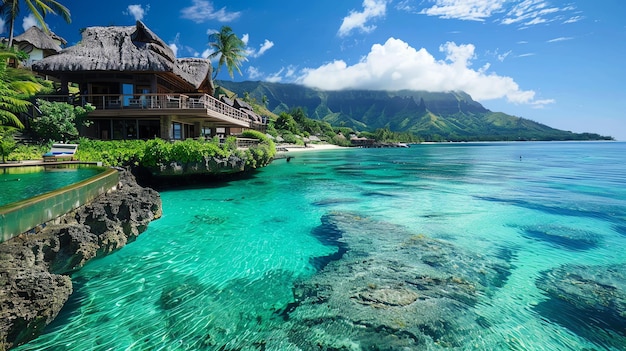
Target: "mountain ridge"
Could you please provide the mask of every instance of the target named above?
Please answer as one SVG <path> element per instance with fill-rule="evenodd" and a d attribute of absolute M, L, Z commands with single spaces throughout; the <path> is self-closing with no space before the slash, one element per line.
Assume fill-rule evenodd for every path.
<path fill-rule="evenodd" d="M 229 81 L 216 81 L 217 85 L 236 93 L 240 97 L 247 96 L 258 101 L 266 100 L 268 111 L 279 114 L 300 106 L 310 118 L 328 122 L 333 126 L 349 127 L 357 131 L 372 131 L 383 127 L 398 132 L 409 132 L 427 141 L 528 140 L 609 140 L 613 138 L 591 133 L 574 133 L 553 128 L 529 119 L 491 111 L 472 99 L 470 95 L 461 91 L 435 92 L 404 90 L 394 91 L 360 90 L 349 90 L 331 91 L 309 88 L 302 85 L 256 81 L 233 82 Z"/>

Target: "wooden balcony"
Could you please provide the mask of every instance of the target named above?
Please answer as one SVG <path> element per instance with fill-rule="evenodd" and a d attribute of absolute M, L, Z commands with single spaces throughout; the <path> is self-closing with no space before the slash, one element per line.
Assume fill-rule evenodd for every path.
<path fill-rule="evenodd" d="M 207 94 L 175 94 L 136 94 L 132 95 L 114 94 L 101 94 L 73 96 L 48 96 L 43 98 L 52 101 L 61 101 L 83 106 L 89 103 L 97 109 L 90 113 L 90 117 L 111 117 L 118 118 L 131 117 L 135 118 L 174 115 L 190 121 L 209 122 L 220 125 L 250 128 L 253 122 L 246 113 L 224 103 Z"/>

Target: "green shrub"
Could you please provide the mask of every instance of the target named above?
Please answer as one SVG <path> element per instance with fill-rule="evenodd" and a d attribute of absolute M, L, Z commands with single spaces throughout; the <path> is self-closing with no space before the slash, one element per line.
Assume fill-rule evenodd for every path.
<path fill-rule="evenodd" d="M 247 165 L 253 168 L 265 166 L 270 163 L 276 152 L 273 141 L 260 132 L 254 131 L 246 131 L 242 135 L 247 138 L 255 138 L 260 140 L 260 144 L 245 151 L 236 149 L 236 138 L 232 137 L 227 138 L 227 143 L 220 145 L 218 137 L 207 141 L 190 139 L 173 143 L 158 139 L 154 139 L 146 141 L 140 140 L 125 140 L 105 141 L 82 138 L 78 141 L 79 146 L 75 157 L 82 161 L 95 162 L 101 162 L 106 166 L 135 166 L 156 167 L 160 165 L 165 165 L 175 162 L 187 163 L 192 162 L 203 162 L 204 158 L 215 157 L 224 158 L 235 155 L 246 159 Z M 7 160 L 17 160 L 40 159 L 44 153 L 48 152 L 50 148 L 49 144 L 30 146 L 18 144 L 16 148 L 8 155 Z"/>
<path fill-rule="evenodd" d="M 260 140 L 259 145 L 250 148 L 246 151 L 247 165 L 252 168 L 263 167 L 270 163 L 273 159 L 276 153 L 276 148 L 274 142 L 263 133 L 253 130 L 247 130 L 242 133 L 242 137 L 247 138 L 252 138 Z"/>
<path fill-rule="evenodd" d="M 73 106 L 67 103 L 57 102 L 51 102 L 39 99 L 37 101 L 38 107 L 42 114 L 31 121 L 31 127 L 37 136 L 42 140 L 51 141 L 67 142 L 78 137 L 78 127 L 83 126 L 89 126 L 90 122 L 85 117 L 96 108 L 88 104 L 84 108 L 80 106 Z"/>
<path fill-rule="evenodd" d="M 144 150 L 143 156 L 141 160 L 141 164 L 146 167 L 154 167 L 160 164 L 164 164 L 171 159 L 171 149 L 173 145 L 161 139 L 153 139 L 147 141 Z"/>
<path fill-rule="evenodd" d="M 103 165 L 112 166 L 129 166 L 138 165 L 142 159 L 145 147 L 145 142 L 140 140 L 120 140 L 110 141 L 92 140 L 85 138 L 81 138 L 78 143 L 77 158 L 82 161 L 103 162 Z"/>
<path fill-rule="evenodd" d="M 49 151 L 50 147 L 47 145 L 26 145 L 18 143 L 14 149 L 10 152 L 6 158 L 9 161 L 41 160 L 43 154 Z"/>

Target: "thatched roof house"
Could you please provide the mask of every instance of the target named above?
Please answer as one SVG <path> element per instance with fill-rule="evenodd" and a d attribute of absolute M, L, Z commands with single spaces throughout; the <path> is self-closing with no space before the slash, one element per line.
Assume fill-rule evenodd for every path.
<path fill-rule="evenodd" d="M 24 48 L 29 45 L 32 47 L 44 50 L 48 50 L 58 54 L 62 49 L 60 45 L 66 41 L 52 33 L 50 34 L 45 32 L 37 26 L 31 26 L 28 30 L 14 38 L 14 44 L 19 46 L 21 50 L 28 52 L 31 50 L 25 50 Z"/>
<path fill-rule="evenodd" d="M 15 47 L 24 52 L 30 55 L 26 64 L 30 65 L 34 62 L 58 53 L 62 50 L 61 45 L 65 45 L 66 41 L 53 33 L 47 33 L 38 27 L 32 26 L 23 33 L 15 37 L 13 42 Z M 6 45 L 7 39 L 3 39 Z"/>
<path fill-rule="evenodd" d="M 63 50 L 59 54 L 51 56 L 33 64 L 33 70 L 45 74 L 59 77 L 62 81 L 83 82 L 101 77 L 103 72 L 111 73 L 146 74 L 158 75 L 161 80 L 158 82 L 159 90 L 163 90 L 167 87 L 174 91 L 183 92 L 191 92 L 195 91 L 213 93 L 211 77 L 212 70 L 210 61 L 206 59 L 195 58 L 177 59 L 169 46 L 141 22 L 137 21 L 136 26 L 87 27 L 82 33 L 82 40 L 76 45 Z M 153 92 L 157 92 L 157 83 L 152 81 Z"/>

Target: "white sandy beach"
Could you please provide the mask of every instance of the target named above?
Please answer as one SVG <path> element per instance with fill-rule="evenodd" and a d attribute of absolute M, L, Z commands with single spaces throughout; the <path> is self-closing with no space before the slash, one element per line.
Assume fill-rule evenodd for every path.
<path fill-rule="evenodd" d="M 283 148 L 287 150 L 287 152 L 296 152 L 315 151 L 326 150 L 341 149 L 345 147 L 331 144 L 315 144 L 309 143 L 306 147 L 302 146 L 289 144 L 290 145 L 277 145 L 277 148 Z"/>

